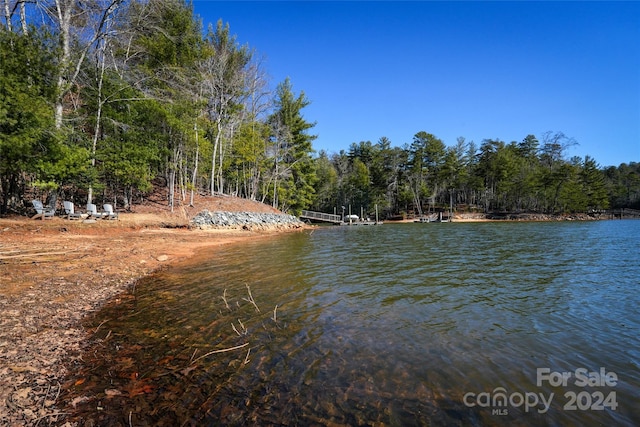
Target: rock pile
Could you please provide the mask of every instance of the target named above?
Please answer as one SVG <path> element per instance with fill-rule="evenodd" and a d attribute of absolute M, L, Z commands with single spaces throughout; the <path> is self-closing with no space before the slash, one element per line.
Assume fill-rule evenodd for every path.
<path fill-rule="evenodd" d="M 196 215 L 191 221 L 191 225 L 198 228 L 224 228 L 254 230 L 285 229 L 300 228 L 305 224 L 294 216 L 286 214 L 260 213 L 246 212 L 212 212 L 205 210 Z"/>

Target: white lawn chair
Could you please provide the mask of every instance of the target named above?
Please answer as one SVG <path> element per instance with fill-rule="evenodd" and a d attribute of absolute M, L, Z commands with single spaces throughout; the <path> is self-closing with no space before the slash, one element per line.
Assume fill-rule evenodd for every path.
<path fill-rule="evenodd" d="M 118 218 L 118 213 L 114 211 L 113 206 L 110 204 L 104 204 L 103 207 L 105 215 L 105 219 L 113 219 L 117 220 Z"/>
<path fill-rule="evenodd" d="M 87 204 L 86 206 L 87 214 L 88 214 L 90 218 L 99 219 L 101 219 L 105 217 L 106 213 L 99 213 L 97 210 L 97 206 L 94 204 Z"/>
<path fill-rule="evenodd" d="M 70 220 L 77 219 L 83 219 L 87 217 L 88 216 L 87 214 L 77 213 L 75 211 L 74 205 L 72 202 L 68 201 L 64 201 L 63 203 L 66 217 Z"/>
<path fill-rule="evenodd" d="M 45 207 L 41 201 L 37 200 L 32 200 L 32 204 L 35 210 L 36 210 L 36 214 L 31 219 L 52 219 L 55 215 L 55 209 L 50 206 Z"/>

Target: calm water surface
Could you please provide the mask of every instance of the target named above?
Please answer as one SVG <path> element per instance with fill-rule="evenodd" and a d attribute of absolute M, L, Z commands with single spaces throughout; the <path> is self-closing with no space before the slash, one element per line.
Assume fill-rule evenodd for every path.
<path fill-rule="evenodd" d="M 640 221 L 605 221 L 601 222 L 400 224 L 377 227 L 330 227 L 218 248 L 198 259 L 140 281 L 133 295 L 103 310 L 88 326 L 98 330 L 66 400 L 76 399 L 75 418 L 91 419 L 99 424 L 148 425 L 574 425 L 640 425 Z M 250 292 L 260 312 L 250 303 Z"/>

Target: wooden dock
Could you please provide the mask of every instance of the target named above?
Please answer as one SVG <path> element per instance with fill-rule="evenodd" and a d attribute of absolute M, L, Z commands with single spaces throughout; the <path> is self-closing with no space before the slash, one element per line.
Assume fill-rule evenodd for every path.
<path fill-rule="evenodd" d="M 317 221 L 337 224 L 341 224 L 343 222 L 341 216 L 319 212 L 315 212 L 311 211 L 303 210 L 300 216 L 301 219 L 305 219 Z"/>
<path fill-rule="evenodd" d="M 418 219 L 414 220 L 415 223 L 432 223 L 451 222 L 452 216 L 449 212 L 437 212 L 429 215 L 422 216 Z"/>
<path fill-rule="evenodd" d="M 627 208 L 621 208 L 609 210 L 604 212 L 607 217 L 611 219 L 625 219 L 640 218 L 640 210 L 636 210 Z"/>
<path fill-rule="evenodd" d="M 304 219 L 322 222 L 325 222 L 343 226 L 358 225 L 380 225 L 383 223 L 380 221 L 360 220 L 344 221 L 340 215 L 336 215 L 318 212 L 303 210 L 300 216 L 300 219 Z"/>
<path fill-rule="evenodd" d="M 382 221 L 375 222 L 377 221 L 361 220 L 357 220 L 359 221 L 346 222 L 342 222 L 338 225 L 345 226 L 353 226 L 372 225 L 382 225 Z"/>

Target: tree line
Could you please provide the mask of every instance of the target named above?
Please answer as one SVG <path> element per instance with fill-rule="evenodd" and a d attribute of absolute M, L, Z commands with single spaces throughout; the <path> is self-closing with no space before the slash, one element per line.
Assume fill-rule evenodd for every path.
<path fill-rule="evenodd" d="M 486 139 L 478 146 L 461 138 L 450 148 L 432 134 L 418 131 L 410 144 L 395 148 L 384 136 L 377 143 L 359 142 L 338 153 L 313 152 L 313 123 L 306 120 L 301 112 L 310 102 L 302 91 L 296 93 L 289 78 L 272 89 L 259 55 L 247 45 L 241 45 L 222 21 L 204 26 L 191 4 L 182 0 L 1 0 L 0 33 L 0 214 L 26 211 L 30 199 L 55 196 L 81 204 L 102 201 L 126 209 L 143 198 L 159 181 L 166 189 L 167 205 L 193 204 L 195 194 L 231 194 L 263 202 L 293 214 L 308 208 L 329 212 L 347 204 L 370 212 L 377 206 L 388 215 L 416 213 L 453 206 L 459 209 L 556 212 L 586 211 L 625 206 L 640 207 L 639 166 L 635 163 L 601 169 L 591 157 L 565 159 L 565 150 L 575 142 L 560 132 L 543 134 L 540 141 L 531 134 L 518 143 Z"/>
<path fill-rule="evenodd" d="M 240 44 L 221 20 L 205 29 L 189 3 L 180 0 L 136 1 L 110 0 L 3 0 L 4 21 L 0 28 L 0 213 L 24 210 L 29 195 L 44 198 L 51 193 L 78 202 L 107 201 L 125 209 L 150 190 L 154 181 L 167 186 L 167 204 L 192 203 L 195 192 L 235 194 L 272 204 L 283 210 L 298 210 L 311 203 L 313 190 L 313 136 L 306 132 L 314 125 L 305 121 L 300 112 L 309 102 L 303 92 L 296 94 L 288 78 L 271 91 L 260 59 L 250 47 Z"/>
<path fill-rule="evenodd" d="M 553 214 L 602 211 L 611 208 L 640 207 L 640 164 L 633 162 L 602 169 L 591 156 L 566 158 L 566 151 L 577 142 L 561 132 L 545 132 L 540 139 L 533 135 L 526 135 L 522 141 L 505 142 L 498 139 L 485 139 L 478 145 L 460 136 L 454 146 L 447 146 L 433 134 L 421 131 L 414 135 L 412 142 L 401 147 L 392 147 L 388 138 L 382 137 L 376 144 L 366 141 L 351 144 L 348 150 L 335 154 L 320 152 L 316 162 L 319 180 L 313 209 L 339 212 L 346 203 L 372 215 L 375 206 L 388 216 L 403 214 L 418 215 L 451 209 L 481 212 L 535 212 Z"/>

